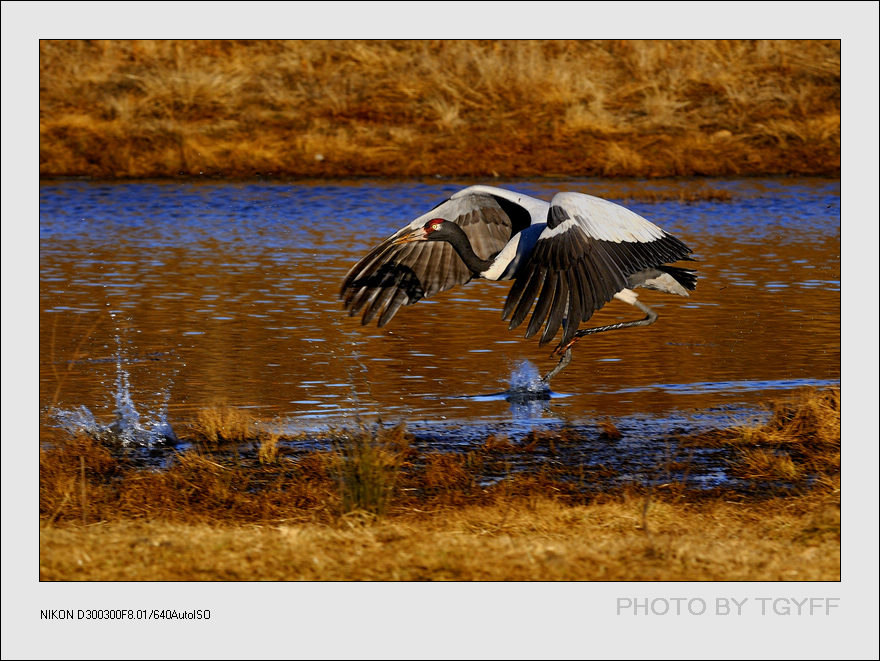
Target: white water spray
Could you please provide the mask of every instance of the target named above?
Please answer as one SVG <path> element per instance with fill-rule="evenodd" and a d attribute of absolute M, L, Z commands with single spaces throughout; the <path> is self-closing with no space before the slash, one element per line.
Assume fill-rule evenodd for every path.
<path fill-rule="evenodd" d="M 141 416 L 133 400 L 129 373 L 125 366 L 128 361 L 123 351 L 120 338 L 117 336 L 116 374 L 114 400 L 114 420 L 108 425 L 101 424 L 87 406 L 83 405 L 70 409 L 55 409 L 50 413 L 60 427 L 72 434 L 84 433 L 100 440 L 118 443 L 124 446 L 134 446 L 149 447 L 165 443 L 174 443 L 178 441 L 167 419 L 167 412 L 171 383 L 160 394 L 163 398 L 158 408 L 146 423 L 141 423 Z"/>

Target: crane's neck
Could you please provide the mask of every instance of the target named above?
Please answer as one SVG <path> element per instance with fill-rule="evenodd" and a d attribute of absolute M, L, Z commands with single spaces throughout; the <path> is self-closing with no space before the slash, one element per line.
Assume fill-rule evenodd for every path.
<path fill-rule="evenodd" d="M 473 275 L 479 276 L 492 267 L 494 263 L 494 259 L 483 260 L 477 256 L 472 247 L 469 239 L 463 230 L 457 224 L 449 222 L 446 229 L 448 234 L 441 239 L 451 245 Z"/>

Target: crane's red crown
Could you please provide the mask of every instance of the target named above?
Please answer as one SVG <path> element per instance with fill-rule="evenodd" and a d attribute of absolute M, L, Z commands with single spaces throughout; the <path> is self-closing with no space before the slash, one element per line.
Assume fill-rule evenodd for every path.
<path fill-rule="evenodd" d="M 439 218 L 435 218 L 430 220 L 425 224 L 423 228 L 427 234 L 437 230 L 440 228 L 441 223 L 446 222 L 445 219 Z"/>

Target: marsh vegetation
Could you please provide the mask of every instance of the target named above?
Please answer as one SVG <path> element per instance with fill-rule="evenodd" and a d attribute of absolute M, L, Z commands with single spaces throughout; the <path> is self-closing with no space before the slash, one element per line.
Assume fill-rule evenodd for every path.
<path fill-rule="evenodd" d="M 840 528 L 840 390 L 804 392 L 777 404 L 767 424 L 723 430 L 679 440 L 684 445 L 722 447 L 732 473 L 748 476 L 747 489 L 695 489 L 674 478 L 608 486 L 615 471 L 547 461 L 487 483 L 486 472 L 508 463 L 515 453 L 551 450 L 579 441 L 572 433 L 536 433 L 523 444 L 496 437 L 460 453 L 418 449 L 404 425 L 343 430 L 332 435 L 330 450 L 304 450 L 269 433 L 218 441 L 215 419 L 235 416 L 214 411 L 196 418 L 183 436 L 193 441 L 189 448 L 173 451 L 165 468 L 145 467 L 133 453 L 86 436 L 59 434 L 40 454 L 41 577 L 46 580 L 444 580 L 839 580 Z M 658 466 L 658 475 L 669 475 L 688 466 Z"/>

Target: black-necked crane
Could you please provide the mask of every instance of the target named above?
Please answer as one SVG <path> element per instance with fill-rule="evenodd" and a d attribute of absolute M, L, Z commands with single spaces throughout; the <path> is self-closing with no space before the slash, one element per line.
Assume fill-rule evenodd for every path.
<path fill-rule="evenodd" d="M 633 290 L 640 287 L 685 296 L 696 287 L 694 271 L 670 265 L 692 253 L 684 243 L 630 210 L 601 198 L 574 192 L 559 192 L 548 202 L 503 188 L 479 185 L 465 188 L 383 241 L 352 268 L 343 281 L 340 296 L 351 317 L 361 312 L 364 326 L 376 318 L 379 328 L 388 323 L 400 308 L 479 277 L 494 280 L 514 280 L 503 309 L 502 319 L 509 320 L 509 330 L 519 327 L 534 306 L 524 337 L 531 338 L 543 327 L 539 344 L 550 342 L 562 327 L 562 338 L 553 353 L 561 355 L 559 362 L 543 379 L 546 384 L 571 361 L 571 347 L 580 337 L 604 331 L 652 324 L 659 316 L 639 299 Z M 579 326 L 613 298 L 634 306 L 646 314 L 642 319 L 580 330 Z"/>

